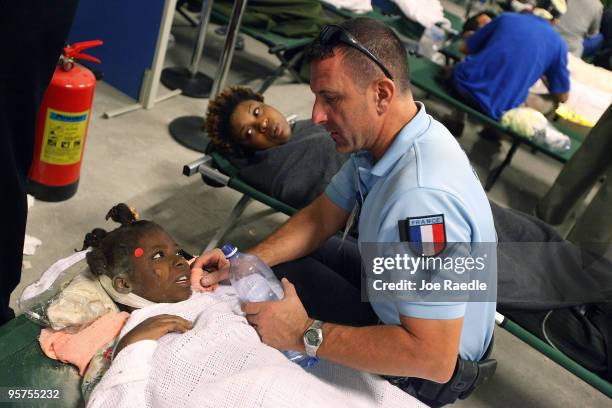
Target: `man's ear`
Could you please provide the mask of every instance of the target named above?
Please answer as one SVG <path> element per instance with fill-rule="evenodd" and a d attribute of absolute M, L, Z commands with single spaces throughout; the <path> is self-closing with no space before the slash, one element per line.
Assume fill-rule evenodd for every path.
<path fill-rule="evenodd" d="M 378 80 L 375 84 L 375 89 L 376 107 L 378 114 L 384 114 L 388 109 L 391 102 L 396 91 L 395 85 L 393 81 L 385 77 Z"/>
<path fill-rule="evenodd" d="M 122 294 L 129 294 L 132 290 L 132 286 L 129 277 L 126 273 L 121 273 L 113 278 L 112 282 L 113 284 L 113 288 L 118 292 Z"/>

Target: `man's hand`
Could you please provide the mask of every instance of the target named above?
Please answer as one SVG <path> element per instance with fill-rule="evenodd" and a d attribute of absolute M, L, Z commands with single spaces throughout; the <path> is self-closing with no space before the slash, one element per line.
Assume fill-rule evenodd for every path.
<path fill-rule="evenodd" d="M 286 278 L 282 278 L 282 282 L 284 293 L 284 297 L 281 301 L 266 302 L 246 303 L 242 305 L 242 309 L 247 315 L 247 320 L 256 329 L 263 343 L 280 350 L 304 351 L 303 334 L 312 322 L 309 318 L 296 292 L 294 285 L 289 282 Z"/>
<path fill-rule="evenodd" d="M 123 337 L 117 346 L 114 355 L 118 355 L 123 348 L 129 345 L 142 340 L 157 340 L 166 334 L 172 332 L 178 332 L 183 333 L 189 330 L 193 327 L 191 322 L 178 316 L 164 314 L 151 317 L 142 322 L 135 327 Z"/>
<path fill-rule="evenodd" d="M 191 276 L 190 281 L 193 289 L 199 291 L 214 291 L 220 282 L 229 278 L 229 269 L 230 263 L 220 249 L 217 248 L 212 250 L 204 252 L 191 264 Z"/>

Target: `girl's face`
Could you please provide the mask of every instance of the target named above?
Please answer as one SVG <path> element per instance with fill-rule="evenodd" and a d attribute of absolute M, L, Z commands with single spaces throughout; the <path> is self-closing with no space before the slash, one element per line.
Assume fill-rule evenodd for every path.
<path fill-rule="evenodd" d="M 157 228 L 146 233 L 138 239 L 136 252 L 141 252 L 138 248 L 142 248 L 142 255 L 133 254 L 135 271 L 131 277 L 132 289 L 134 293 L 153 302 L 162 303 L 173 303 L 188 299 L 191 295 L 190 268 L 184 257 L 179 254 L 180 249 L 171 237 L 162 228 Z"/>
<path fill-rule="evenodd" d="M 238 144 L 251 150 L 263 150 L 286 143 L 291 138 L 291 128 L 283 115 L 276 109 L 257 100 L 247 100 L 238 104 L 230 117 L 230 129 L 232 137 Z"/>

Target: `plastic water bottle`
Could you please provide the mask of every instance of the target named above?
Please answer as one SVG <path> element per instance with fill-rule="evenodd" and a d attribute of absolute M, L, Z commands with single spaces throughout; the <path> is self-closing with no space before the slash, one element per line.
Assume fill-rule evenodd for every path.
<path fill-rule="evenodd" d="M 443 29 L 435 25 L 433 25 L 426 28 L 421 37 L 419 43 L 419 53 L 428 59 L 432 59 L 435 54 L 442 48 L 445 40 L 445 34 Z"/>
<path fill-rule="evenodd" d="M 239 297 L 242 302 L 253 302 L 274 301 L 282 299 L 285 296 L 281 285 L 271 269 L 260 259 L 254 255 L 238 252 L 238 250 L 233 244 L 226 244 L 221 248 L 224 254 L 230 263 L 230 280 Z M 314 366 L 318 361 L 318 359 L 296 351 L 283 351 L 283 353 L 288 359 L 304 368 L 308 368 Z"/>

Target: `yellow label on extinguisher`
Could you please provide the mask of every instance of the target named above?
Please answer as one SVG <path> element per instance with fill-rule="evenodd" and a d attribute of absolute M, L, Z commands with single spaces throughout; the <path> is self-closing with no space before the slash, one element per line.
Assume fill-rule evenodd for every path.
<path fill-rule="evenodd" d="M 78 163 L 80 161 L 87 129 L 89 110 L 84 112 L 79 113 L 58 111 L 50 108 L 47 111 L 42 142 L 40 158 L 41 162 L 52 164 L 66 165 Z"/>

